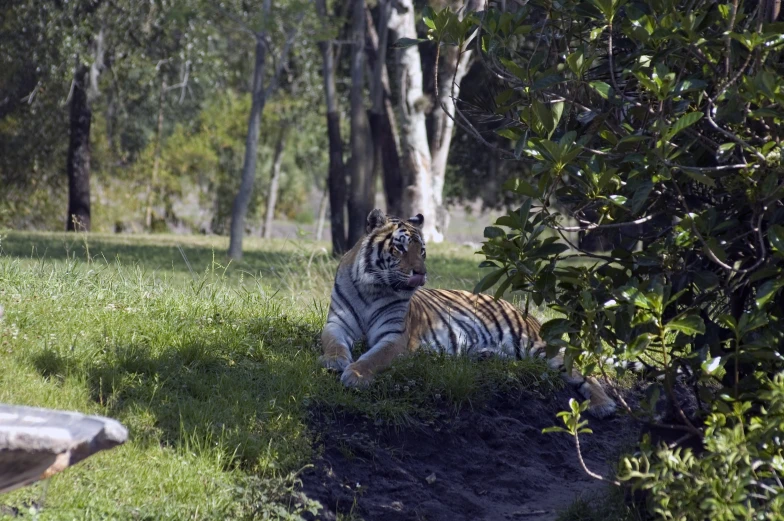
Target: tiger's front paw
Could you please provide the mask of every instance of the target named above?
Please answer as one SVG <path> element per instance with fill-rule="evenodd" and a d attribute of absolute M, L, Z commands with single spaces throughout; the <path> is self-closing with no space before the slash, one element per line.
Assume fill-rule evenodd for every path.
<path fill-rule="evenodd" d="M 351 364 L 351 360 L 348 357 L 339 355 L 323 355 L 318 359 L 321 365 L 329 370 L 335 371 L 342 372 Z"/>
<path fill-rule="evenodd" d="M 373 380 L 373 375 L 359 363 L 352 363 L 344 370 L 341 376 L 341 382 L 347 387 L 363 388 L 368 386 Z"/>

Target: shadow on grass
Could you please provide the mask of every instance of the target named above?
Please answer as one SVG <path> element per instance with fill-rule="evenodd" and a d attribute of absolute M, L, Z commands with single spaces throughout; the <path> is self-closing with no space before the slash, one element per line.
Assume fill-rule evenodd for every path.
<path fill-rule="evenodd" d="M 316 332 L 312 326 L 279 317 L 269 317 L 251 321 L 244 332 L 248 341 L 239 343 L 220 338 L 185 339 L 180 344 L 154 350 L 142 341 L 107 345 L 93 358 L 50 349 L 31 354 L 30 361 L 40 374 L 49 379 L 62 380 L 72 377 L 86 380 L 92 398 L 104 407 L 104 414 L 118 418 L 126 424 L 134 441 L 143 445 L 156 444 L 189 452 L 217 454 L 227 469 L 237 465 L 244 470 L 262 474 L 293 471 L 311 458 L 311 443 L 306 426 L 307 402 L 318 378 L 313 342 Z M 269 350 L 263 344 L 273 328 L 275 346 Z"/>
<path fill-rule="evenodd" d="M 280 241 L 275 244 L 279 247 L 266 250 L 248 250 L 241 261 L 229 264 L 224 249 L 209 245 L 195 245 L 190 237 L 161 236 L 154 239 L 165 244 L 144 243 L 133 241 L 126 243 L 101 236 L 87 236 L 60 234 L 25 234 L 12 232 L 2 241 L 2 254 L 21 259 L 67 260 L 72 259 L 113 263 L 118 261 L 125 266 L 141 265 L 148 271 L 167 271 L 186 274 L 192 272 L 198 274 L 215 266 L 229 266 L 227 273 L 243 270 L 253 273 L 270 273 L 302 256 L 302 252 L 282 250 Z"/>

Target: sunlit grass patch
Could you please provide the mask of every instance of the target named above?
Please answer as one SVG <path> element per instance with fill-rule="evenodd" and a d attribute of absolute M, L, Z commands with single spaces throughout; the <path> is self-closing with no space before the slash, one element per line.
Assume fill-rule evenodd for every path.
<path fill-rule="evenodd" d="M 314 410 L 350 413 L 396 429 L 456 414 L 463 408 L 476 406 L 495 394 L 535 389 L 546 391 L 561 383 L 538 361 L 506 362 L 497 359 L 481 362 L 422 353 L 399 361 L 370 388 L 362 391 L 344 389 L 337 375 L 318 366 L 319 334 L 325 320 L 336 260 L 321 252 L 322 244 L 251 241 L 244 263 L 227 263 L 215 238 L 83 236 L 9 233 L 0 250 L 0 303 L 6 310 L 0 325 L 0 402 L 73 410 L 116 418 L 129 428 L 129 443 L 90 459 L 40 485 L 19 490 L 0 499 L 0 504 L 35 510 L 39 519 L 183 519 L 222 519 L 257 515 L 265 508 L 310 508 L 291 499 L 295 473 L 313 461 L 316 436 L 311 420 Z M 435 286 L 471 289 L 476 263 L 469 249 L 444 247 L 443 256 L 436 247 L 429 265 Z"/>

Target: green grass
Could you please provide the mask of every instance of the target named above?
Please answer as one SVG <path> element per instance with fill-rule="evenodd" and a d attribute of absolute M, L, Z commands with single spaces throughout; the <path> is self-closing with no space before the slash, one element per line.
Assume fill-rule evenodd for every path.
<path fill-rule="evenodd" d="M 479 403 L 494 394 L 553 384 L 540 362 L 471 361 L 423 354 L 400 361 L 368 391 L 347 390 L 317 363 L 319 334 L 325 319 L 336 261 L 325 254 L 327 245 L 306 241 L 248 241 L 243 262 L 225 262 L 226 239 L 211 237 L 129 236 L 6 232 L 0 243 L 0 303 L 6 310 L 0 325 L 0 402 L 74 410 L 116 418 L 129 428 L 130 440 L 124 446 L 93 457 L 44 483 L 3 496 L 0 504 L 35 510 L 36 519 L 230 519 L 280 515 L 300 508 L 291 499 L 295 473 L 314 460 L 317 435 L 309 423 L 310 414 L 358 414 L 395 429 L 433 421 Z M 429 250 L 428 265 L 432 286 L 470 289 L 479 278 L 478 259 L 468 247 L 439 245 Z"/>

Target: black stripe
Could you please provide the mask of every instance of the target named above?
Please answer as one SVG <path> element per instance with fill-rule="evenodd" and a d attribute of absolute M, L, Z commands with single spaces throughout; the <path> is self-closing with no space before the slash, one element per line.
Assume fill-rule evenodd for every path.
<path fill-rule="evenodd" d="M 384 269 L 381 263 L 382 259 L 382 254 L 385 248 L 386 243 L 391 240 L 393 234 L 391 232 L 382 240 L 377 242 L 377 253 L 376 266 L 380 269 Z"/>
<path fill-rule="evenodd" d="M 372 259 L 374 239 L 377 237 L 377 234 L 374 234 L 369 237 L 367 242 L 365 246 L 366 247 L 365 254 L 365 272 L 369 271 L 369 270 L 372 265 Z"/>
<path fill-rule="evenodd" d="M 447 290 L 434 290 L 434 293 L 451 308 L 459 312 L 469 320 L 472 325 L 477 322 L 481 327 L 478 331 L 482 336 L 482 343 L 489 348 L 492 344 L 492 334 L 480 316 L 470 308 L 459 302 L 461 294 Z M 471 331 L 476 339 L 475 342 L 479 344 L 479 337 L 476 329 L 472 326 Z M 454 293 L 454 300 L 449 299 L 444 293 Z"/>
<path fill-rule="evenodd" d="M 370 329 L 380 314 L 399 304 L 403 303 L 407 303 L 411 300 L 408 298 L 404 299 L 399 299 L 395 300 L 390 303 L 380 307 L 379 309 L 375 311 L 368 321 L 368 329 Z"/>
<path fill-rule="evenodd" d="M 337 283 L 334 287 L 337 297 L 345 303 L 345 305 L 350 311 L 352 315 L 355 320 L 357 325 L 360 330 L 362 329 L 362 323 L 360 320 L 358 315 L 349 301 L 341 291 L 339 286 Z"/>
<path fill-rule="evenodd" d="M 483 294 L 479 294 L 478 297 L 484 297 L 490 300 L 488 302 L 483 300 L 479 298 L 477 300 L 483 302 L 484 306 L 481 308 L 484 314 L 490 318 L 493 322 L 498 332 L 498 338 L 497 343 L 500 345 L 503 339 L 503 329 L 500 323 L 496 317 L 494 311 L 493 307 L 495 307 L 490 304 L 496 302 L 492 299 L 493 298 Z M 480 309 L 478 305 L 476 310 Z"/>
<path fill-rule="evenodd" d="M 350 272 L 349 277 L 353 286 L 358 297 L 365 306 L 369 306 L 367 301 L 363 295 L 358 285 L 356 280 L 354 279 L 352 274 Z"/>
<path fill-rule="evenodd" d="M 456 336 L 451 325 L 451 321 L 447 321 L 441 312 L 438 305 L 434 305 L 426 295 L 430 294 L 433 290 L 421 290 L 414 295 L 419 295 L 424 300 L 423 304 L 428 304 L 432 311 L 437 314 L 448 331 L 450 340 L 454 354 L 457 354 L 458 345 Z"/>
<path fill-rule="evenodd" d="M 432 321 L 429 315 L 425 314 L 426 321 L 428 325 L 429 330 L 433 338 L 433 342 L 438 348 L 440 353 L 445 353 L 446 349 L 444 345 L 439 342 L 438 336 L 433 328 Z"/>
<path fill-rule="evenodd" d="M 351 328 L 345 321 L 341 316 L 335 313 L 331 316 L 333 317 L 341 322 L 343 324 L 337 324 L 340 326 L 349 333 L 349 336 L 352 336 L 352 332 Z M 328 321 L 329 323 L 329 319 L 328 317 Z"/>
<path fill-rule="evenodd" d="M 373 341 L 374 346 L 379 344 L 384 337 L 394 334 L 401 335 L 403 334 L 403 330 L 388 330 L 390 331 L 385 332 L 375 339 L 374 343 Z"/>
<path fill-rule="evenodd" d="M 432 321 L 423 303 L 412 298 L 408 314 L 415 316 L 424 317 L 427 324 L 427 330 L 416 339 L 420 343 L 418 344 L 426 343 L 430 346 L 436 346 L 440 353 L 444 353 L 446 350 L 444 345 L 438 340 L 438 336 L 435 332 Z M 428 337 L 428 333 L 433 338 L 432 343 Z"/>
<path fill-rule="evenodd" d="M 514 327 L 507 311 L 504 306 L 497 306 L 497 310 L 506 323 L 508 327 L 511 334 L 514 335 Z M 519 338 L 517 338 L 517 344 L 519 344 Z"/>

